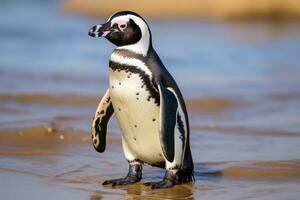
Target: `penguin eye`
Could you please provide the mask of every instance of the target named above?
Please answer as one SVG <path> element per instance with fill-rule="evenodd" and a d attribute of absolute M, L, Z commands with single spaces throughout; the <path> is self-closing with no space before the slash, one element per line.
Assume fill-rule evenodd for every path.
<path fill-rule="evenodd" d="M 120 28 L 125 28 L 126 26 L 127 25 L 124 24 L 120 25 Z"/>

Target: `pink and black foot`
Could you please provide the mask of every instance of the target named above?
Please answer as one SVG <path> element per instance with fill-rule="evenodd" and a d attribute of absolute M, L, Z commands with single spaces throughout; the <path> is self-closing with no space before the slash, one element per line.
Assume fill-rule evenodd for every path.
<path fill-rule="evenodd" d="M 104 181 L 102 185 L 112 184 L 112 186 L 121 185 L 126 185 L 133 184 L 140 181 L 142 177 L 142 165 L 136 164 L 138 165 L 129 165 L 129 169 L 128 173 L 125 178 L 112 179 Z"/>

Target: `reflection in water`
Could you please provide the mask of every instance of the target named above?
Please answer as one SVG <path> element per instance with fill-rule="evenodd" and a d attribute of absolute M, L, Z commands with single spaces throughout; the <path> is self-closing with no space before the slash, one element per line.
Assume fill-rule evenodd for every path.
<path fill-rule="evenodd" d="M 124 199 L 129 200 L 152 199 L 183 199 L 194 200 L 194 192 L 200 189 L 202 191 L 213 189 L 207 186 L 213 184 L 220 182 L 222 179 L 222 171 L 211 165 L 203 163 L 195 163 L 195 169 L 194 173 L 195 177 L 195 184 L 179 184 L 171 188 L 167 189 L 151 189 L 150 187 L 143 184 L 144 180 L 140 183 L 124 186 L 116 186 L 112 188 L 109 186 L 105 186 L 104 188 L 116 190 L 121 190 L 124 195 Z M 156 179 L 160 176 L 160 172 L 155 172 L 151 173 L 146 173 L 146 179 Z M 96 195 L 91 196 L 91 200 L 101 199 L 100 192 Z M 200 186 L 203 185 L 203 187 Z"/>
<path fill-rule="evenodd" d="M 149 187 L 142 184 L 135 184 L 137 185 L 126 186 L 121 189 L 126 192 L 124 198 L 124 199 L 129 200 L 151 199 L 184 199 L 193 200 L 193 188 L 192 184 L 190 184 L 178 185 L 168 189 L 152 189 Z"/>

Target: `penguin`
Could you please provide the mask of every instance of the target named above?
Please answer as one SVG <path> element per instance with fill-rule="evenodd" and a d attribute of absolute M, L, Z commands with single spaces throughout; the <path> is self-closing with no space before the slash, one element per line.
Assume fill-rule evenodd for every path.
<path fill-rule="evenodd" d="M 123 11 L 113 14 L 104 24 L 92 26 L 88 34 L 93 37 L 104 37 L 116 46 L 111 55 L 109 62 L 109 87 L 104 95 L 97 108 L 92 123 L 92 142 L 95 150 L 101 153 L 105 151 L 106 143 L 107 124 L 114 114 L 122 132 L 122 146 L 125 157 L 129 165 L 129 169 L 127 174 L 124 178 L 112 179 L 104 181 L 102 185 L 112 184 L 112 186 L 133 184 L 137 182 L 141 181 L 143 165 L 145 164 L 166 169 L 165 174 L 162 180 L 157 182 L 150 182 L 144 183 L 153 189 L 160 188 L 169 188 L 179 183 L 194 182 L 193 168 L 193 161 L 190 147 L 189 136 L 189 123 L 187 111 L 183 97 L 175 81 L 162 62 L 152 45 L 152 37 L 151 32 L 147 23 L 141 16 L 134 12 L 130 11 Z"/>

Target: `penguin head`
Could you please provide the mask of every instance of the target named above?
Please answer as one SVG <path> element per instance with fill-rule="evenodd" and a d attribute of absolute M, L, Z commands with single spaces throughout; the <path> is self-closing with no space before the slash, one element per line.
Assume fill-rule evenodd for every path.
<path fill-rule="evenodd" d="M 114 44 L 120 49 L 127 49 L 145 55 L 151 45 L 151 33 L 147 23 L 142 17 L 135 13 L 130 11 L 122 11 L 114 14 L 110 17 L 106 23 L 99 25 L 94 26 L 90 29 L 89 34 L 92 37 L 104 37 Z"/>

